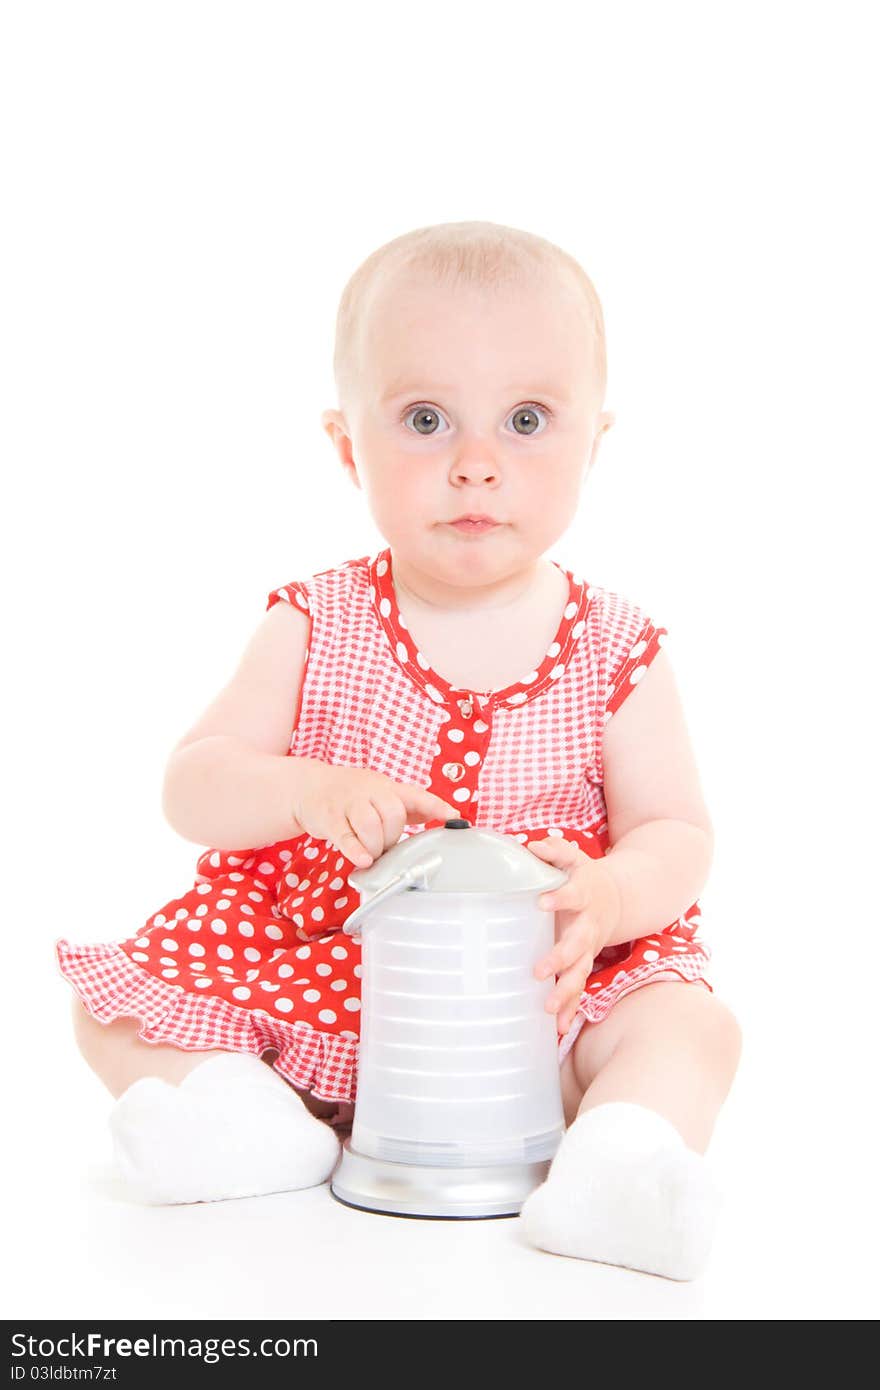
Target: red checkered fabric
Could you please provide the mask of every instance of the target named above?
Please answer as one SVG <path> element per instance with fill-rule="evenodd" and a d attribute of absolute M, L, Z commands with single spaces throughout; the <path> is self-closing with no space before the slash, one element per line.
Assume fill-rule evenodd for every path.
<path fill-rule="evenodd" d="M 298 605 L 311 619 L 306 664 L 289 754 L 378 771 L 395 780 L 428 786 L 472 822 L 524 841 L 562 835 L 596 859 L 609 848 L 602 761 L 603 728 L 647 670 L 667 633 L 632 602 L 563 570 L 570 592 L 554 638 L 538 667 L 503 689 L 487 694 L 450 686 L 419 651 L 396 604 L 390 548 L 272 590 L 267 607 L 281 600 Z M 208 849 L 199 858 L 194 886 L 150 916 L 139 933 L 125 942 L 77 947 L 62 939 L 56 946 L 60 968 L 92 1014 L 103 1021 L 130 1015 L 141 1020 L 141 1037 L 190 1049 L 278 1050 L 277 1070 L 321 1099 L 347 1101 L 355 1099 L 361 972 L 359 943 L 339 930 L 361 899 L 347 881 L 354 866 L 332 844 L 304 835 L 269 846 L 231 852 Z M 658 979 L 681 979 L 712 988 L 705 974 L 711 951 L 699 937 L 700 907 L 696 902 L 680 918 L 650 936 L 604 949 L 593 964 L 574 1023 L 558 1046 L 561 1063 L 585 1021 L 599 1022 L 625 993 Z M 404 837 L 441 823 L 407 825 Z"/>

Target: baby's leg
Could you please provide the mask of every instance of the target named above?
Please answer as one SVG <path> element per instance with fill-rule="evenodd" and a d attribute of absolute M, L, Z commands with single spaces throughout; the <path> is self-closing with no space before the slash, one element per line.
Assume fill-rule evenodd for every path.
<path fill-rule="evenodd" d="M 584 1093 L 578 1110 L 581 1115 L 601 1104 L 613 1101 L 626 1101 L 656 1110 L 675 1126 L 687 1146 L 701 1154 L 706 1152 L 719 1111 L 730 1089 L 741 1056 L 741 1030 L 733 1013 L 714 995 L 696 983 L 661 981 L 638 989 L 621 1000 L 600 1024 L 584 1026 L 572 1050 L 573 1068 Z"/>
<path fill-rule="evenodd" d="M 72 998 L 74 1033 L 79 1049 L 87 1063 L 115 1098 L 120 1097 L 134 1082 L 143 1077 L 156 1077 L 177 1086 L 186 1075 L 209 1058 L 224 1056 L 222 1051 L 188 1051 L 169 1045 L 147 1043 L 138 1036 L 139 1024 L 136 1019 L 125 1017 L 104 1025 L 89 1014 L 77 995 Z"/>
<path fill-rule="evenodd" d="M 562 1076 L 567 1121 L 571 1116 L 577 1086 L 584 1091 L 577 1112 L 552 1163 L 548 1181 L 529 1197 L 522 1210 L 523 1231 L 534 1244 L 557 1253 L 622 1265 L 679 1279 L 695 1278 L 708 1256 L 721 1196 L 702 1155 L 734 1076 L 741 1051 L 741 1032 L 734 1016 L 714 995 L 696 985 L 667 981 L 645 986 L 623 998 L 600 1024 L 585 1025 L 570 1055 L 572 1066 Z"/>
<path fill-rule="evenodd" d="M 303 1096 L 256 1056 L 220 1050 L 188 1051 L 139 1039 L 137 1019 L 123 1018 L 105 1025 L 93 1019 L 75 997 L 74 1028 L 77 1042 L 87 1062 L 117 1099 L 109 1118 L 115 1156 L 134 1197 L 146 1203 L 160 1204 L 218 1200 L 314 1186 L 328 1180 L 341 1152 L 338 1137 L 305 1106 Z"/>
<path fill-rule="evenodd" d="M 157 1077 L 177 1086 L 188 1073 L 208 1059 L 227 1055 L 221 1050 L 188 1051 L 171 1045 L 147 1043 L 138 1036 L 139 1022 L 126 1016 L 104 1025 L 91 1016 L 75 994 L 72 999 L 74 1033 L 81 1053 L 91 1068 L 116 1099 L 135 1081 L 146 1076 Z M 304 1088 L 294 1086 L 276 1073 L 302 1100 L 311 1113 L 321 1119 L 334 1120 L 341 1115 L 344 1119 L 353 1108 L 348 1104 L 318 1100 Z M 271 1066 L 278 1057 L 277 1050 L 268 1049 L 260 1060 Z"/>

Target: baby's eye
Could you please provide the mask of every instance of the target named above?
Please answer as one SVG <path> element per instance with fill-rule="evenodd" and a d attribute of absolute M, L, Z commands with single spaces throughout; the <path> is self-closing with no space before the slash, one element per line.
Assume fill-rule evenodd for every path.
<path fill-rule="evenodd" d="M 443 418 L 438 411 L 431 407 L 423 406 L 417 406 L 409 410 L 404 417 L 405 424 L 412 418 L 414 429 L 422 435 L 430 435 L 437 432 L 439 420 Z"/>
<path fill-rule="evenodd" d="M 514 430 L 523 435 L 530 435 L 541 431 L 545 428 L 550 412 L 543 407 L 536 404 L 529 404 L 517 408 L 509 418 L 514 421 Z M 424 406 L 416 406 L 407 411 L 404 417 L 404 423 L 412 422 L 412 428 L 425 437 L 438 432 L 439 422 L 444 418 L 439 411 L 432 407 Z"/>
<path fill-rule="evenodd" d="M 516 432 L 526 435 L 531 435 L 546 427 L 546 418 L 550 415 L 544 408 L 534 404 L 517 407 L 510 418 L 513 420 Z M 539 419 L 543 415 L 545 423 L 542 427 Z"/>

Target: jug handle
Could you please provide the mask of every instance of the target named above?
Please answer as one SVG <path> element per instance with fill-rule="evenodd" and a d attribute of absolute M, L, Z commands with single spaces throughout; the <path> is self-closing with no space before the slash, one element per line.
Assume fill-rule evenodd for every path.
<path fill-rule="evenodd" d="M 390 897 L 410 887 L 425 889 L 428 885 L 428 877 L 440 867 L 442 860 L 439 855 L 434 855 L 419 864 L 412 866 L 393 878 L 381 889 L 366 901 L 360 904 L 348 917 L 342 925 L 343 932 L 353 936 L 357 928 L 373 907 Z"/>

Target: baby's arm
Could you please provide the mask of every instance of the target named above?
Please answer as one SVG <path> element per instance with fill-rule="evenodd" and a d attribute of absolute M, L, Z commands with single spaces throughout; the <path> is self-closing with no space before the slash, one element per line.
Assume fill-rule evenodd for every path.
<path fill-rule="evenodd" d="M 266 613 L 249 643 L 231 680 L 173 749 L 166 768 L 163 789 L 163 811 L 170 824 L 185 839 L 222 850 L 264 846 L 291 838 L 301 832 L 292 811 L 304 773 L 315 766 L 315 760 L 287 755 L 302 682 L 309 631 L 309 617 L 290 604 L 277 603 Z"/>
<path fill-rule="evenodd" d="M 366 864 L 398 841 L 407 824 L 459 816 L 458 808 L 416 784 L 400 783 L 369 769 L 331 765 L 319 759 L 288 755 L 292 728 L 299 702 L 309 631 L 308 618 L 292 605 L 277 603 L 267 612 L 244 654 L 234 677 L 172 751 L 164 778 L 163 806 L 168 821 L 184 838 L 225 851 L 273 845 L 306 833 L 334 844 L 355 863 Z"/>
<path fill-rule="evenodd" d="M 617 885 L 621 899 L 621 919 L 606 944 L 613 945 L 650 934 L 673 922 L 692 905 L 707 880 L 713 851 L 713 830 L 704 799 L 672 668 L 665 652 L 659 651 L 640 682 L 605 726 L 603 737 L 604 789 L 611 847 L 603 860 Z"/>

